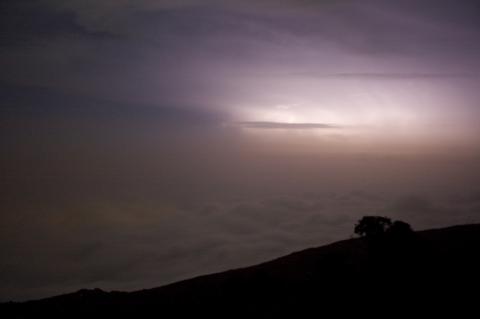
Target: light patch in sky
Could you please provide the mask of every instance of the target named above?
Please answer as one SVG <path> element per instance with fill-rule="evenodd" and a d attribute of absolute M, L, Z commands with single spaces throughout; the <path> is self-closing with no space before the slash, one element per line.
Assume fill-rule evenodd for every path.
<path fill-rule="evenodd" d="M 244 84 L 251 94 L 246 97 L 233 97 L 239 102 L 229 105 L 234 123 L 245 123 L 241 126 L 249 130 L 261 128 L 264 133 L 268 129 L 296 130 L 305 129 L 307 134 L 323 137 L 332 133 L 330 130 L 312 130 L 313 125 L 335 127 L 338 134 L 352 138 L 365 139 L 384 142 L 429 143 L 437 144 L 441 143 L 454 144 L 471 137 L 471 131 L 466 123 L 468 118 L 465 114 L 466 106 L 459 109 L 454 105 L 469 103 L 454 97 L 459 83 L 450 83 L 437 78 L 405 78 L 390 80 L 379 78 L 366 79 L 362 77 L 356 80 L 352 78 L 316 78 L 298 75 L 256 78 Z M 270 123 L 260 125 L 257 123 Z"/>

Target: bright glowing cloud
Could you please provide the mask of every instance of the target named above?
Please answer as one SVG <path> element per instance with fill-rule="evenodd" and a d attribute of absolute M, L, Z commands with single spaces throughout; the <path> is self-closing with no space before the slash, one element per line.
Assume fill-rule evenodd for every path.
<path fill-rule="evenodd" d="M 358 79 L 341 77 L 321 78 L 314 79 L 298 76 L 252 79 L 247 85 L 251 90 L 251 94 L 245 99 L 245 103 L 237 103 L 230 106 L 235 122 L 279 123 L 270 127 L 282 127 L 281 123 L 285 124 L 282 128 L 310 128 L 308 122 L 344 129 L 341 134 L 368 137 L 386 141 L 390 138 L 395 139 L 422 141 L 468 138 L 471 133 L 465 117 L 459 118 L 463 111 L 468 113 L 465 108 L 460 110 L 450 107 L 455 103 L 465 103 L 453 94 L 457 89 L 458 83 L 437 78 L 413 77 L 400 77 L 393 75 L 394 81 L 376 77 Z M 269 125 L 243 125 L 249 129 L 269 127 Z M 321 132 L 310 130 L 311 134 L 319 135 L 331 133 L 326 131 Z M 255 88 L 269 87 L 268 92 Z M 444 123 L 449 118 L 451 123 Z"/>

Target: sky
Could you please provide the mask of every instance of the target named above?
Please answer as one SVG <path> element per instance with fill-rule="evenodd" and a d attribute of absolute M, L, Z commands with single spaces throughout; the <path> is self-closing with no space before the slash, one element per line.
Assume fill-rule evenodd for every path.
<path fill-rule="evenodd" d="M 365 215 L 383 215 L 409 222 L 416 230 L 480 222 L 480 59 L 480 4 L 472 0 L 276 0 L 69 0 L 3 0 L 0 9 L 0 301 L 34 299 L 96 286 L 108 290 L 131 290 L 154 287 L 190 277 L 255 264 L 299 250 L 351 237 L 356 220 Z"/>

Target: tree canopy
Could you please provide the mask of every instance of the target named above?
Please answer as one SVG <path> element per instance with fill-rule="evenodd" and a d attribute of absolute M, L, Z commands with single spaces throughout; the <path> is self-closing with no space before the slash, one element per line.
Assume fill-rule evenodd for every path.
<path fill-rule="evenodd" d="M 388 234 L 396 237 L 405 235 L 413 232 L 410 225 L 408 223 L 401 221 L 396 221 L 392 222 L 391 218 L 380 216 L 365 216 L 359 220 L 354 229 L 354 233 L 362 237 L 371 238 L 379 237 L 384 234 Z"/>

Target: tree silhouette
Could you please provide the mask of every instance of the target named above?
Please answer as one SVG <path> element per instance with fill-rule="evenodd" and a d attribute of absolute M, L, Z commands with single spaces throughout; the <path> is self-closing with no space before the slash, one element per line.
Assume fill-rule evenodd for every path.
<path fill-rule="evenodd" d="M 385 234 L 392 224 L 391 220 L 389 218 L 380 216 L 364 216 L 355 226 L 354 230 L 355 234 L 368 238 L 373 238 Z"/>
<path fill-rule="evenodd" d="M 414 256 L 417 254 L 417 249 L 418 243 L 415 234 L 408 223 L 401 221 L 392 221 L 390 218 L 381 216 L 364 216 L 355 226 L 354 233 L 366 239 L 366 247 L 368 255 L 369 270 L 374 277 L 389 276 L 388 272 L 394 269 L 410 269 L 413 265 L 410 261 L 415 260 Z"/>

